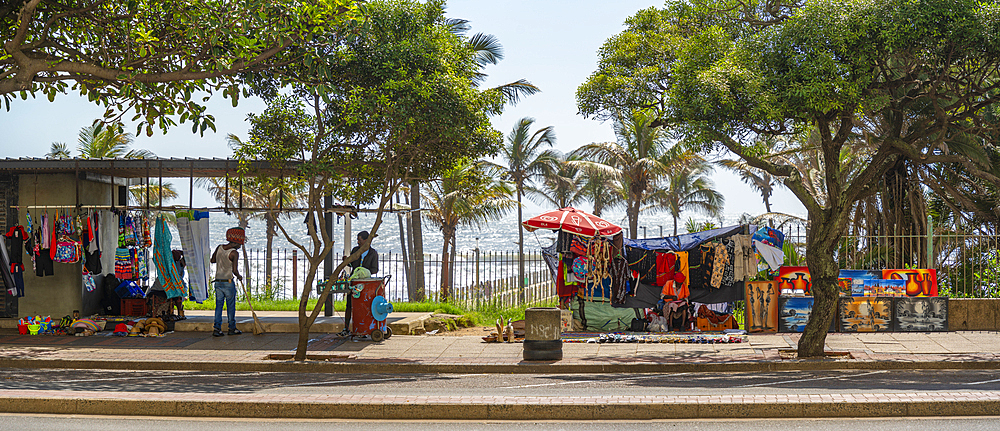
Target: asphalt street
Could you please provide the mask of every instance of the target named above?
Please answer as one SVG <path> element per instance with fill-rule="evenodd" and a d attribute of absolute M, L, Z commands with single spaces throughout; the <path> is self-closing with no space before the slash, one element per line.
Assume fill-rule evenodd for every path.
<path fill-rule="evenodd" d="M 1000 428 L 1000 418 L 989 417 L 947 418 L 830 419 L 806 420 L 772 419 L 764 420 L 718 420 L 714 421 L 688 420 L 620 422 L 584 421 L 575 422 L 557 421 L 359 421 L 329 420 L 232 420 L 173 418 L 141 418 L 90 416 L 28 415 L 0 414 L 0 431 L 21 431 L 31 429 L 71 429 L 81 431 L 103 431 L 119 429 L 160 431 L 164 430 L 179 431 L 212 429 L 272 431 L 276 429 L 292 431 L 316 429 L 354 431 L 361 429 L 368 431 L 435 431 L 457 430 L 466 431 L 510 431 L 531 430 L 554 431 L 641 430 L 685 430 L 708 431 L 740 429 L 751 429 L 755 431 L 782 431 L 795 430 L 828 431 L 851 429 L 862 429 L 870 431 L 906 430 L 965 431 L 994 430 Z"/>
<path fill-rule="evenodd" d="M 314 394 L 474 395 L 541 396 L 690 395 L 884 393 L 1000 391 L 1000 370 L 904 370 L 798 371 L 753 373 L 602 374 L 345 374 L 196 372 L 192 371 L 124 371 L 45 369 L 0 369 L 0 390 L 40 390 L 197 393 Z"/>

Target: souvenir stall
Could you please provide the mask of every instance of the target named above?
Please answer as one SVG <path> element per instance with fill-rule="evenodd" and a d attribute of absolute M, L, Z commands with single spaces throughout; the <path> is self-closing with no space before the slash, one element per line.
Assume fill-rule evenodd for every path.
<path fill-rule="evenodd" d="M 556 281 L 561 308 L 573 310 L 570 331 L 589 334 L 596 332 L 662 333 L 669 332 L 716 332 L 739 329 L 739 324 L 733 316 L 734 302 L 744 299 L 745 280 L 757 274 L 757 259 L 751 239 L 752 226 L 735 226 L 673 237 L 637 240 L 623 239 L 620 228 L 608 229 L 609 236 L 587 228 L 600 219 L 579 210 L 565 208 L 532 218 L 524 222 L 526 230 L 545 228 L 559 231 L 556 244 L 542 250 Z M 619 341 L 620 334 L 609 334 L 596 342 Z M 588 334 L 586 341 L 595 341 Z"/>
<path fill-rule="evenodd" d="M 948 297 L 939 297 L 936 269 L 893 269 L 871 270 L 841 269 L 838 278 L 839 294 L 836 316 L 829 332 L 875 332 L 898 331 L 927 332 L 948 330 Z M 780 232 L 767 228 L 754 234 L 754 242 L 771 267 L 777 274 L 773 280 L 748 283 L 746 293 L 746 328 L 751 332 L 802 332 L 811 314 L 813 306 L 811 275 L 808 266 L 779 266 L 781 261 L 776 257 L 783 245 L 783 237 Z"/>
<path fill-rule="evenodd" d="M 227 178 L 237 175 L 238 161 L 225 159 L 0 159 L 0 233 L 4 233 L 0 255 L 0 326 L 9 327 L 58 328 L 62 316 L 81 321 L 90 316 L 145 316 L 156 313 L 163 303 L 149 297 L 149 288 L 158 283 L 166 301 L 176 298 L 203 300 L 207 297 L 210 254 L 208 212 L 191 210 L 192 202 L 182 207 L 171 207 L 129 204 L 130 186 L 157 184 L 165 178 L 187 178 L 193 192 L 195 177 Z M 265 161 L 252 161 L 248 164 L 252 171 L 267 175 L 284 176 L 295 164 L 276 167 Z M 193 285 L 189 290 L 173 256 L 181 248 L 187 257 L 187 271 Z M 262 210 L 258 208 L 243 208 L 242 200 L 226 195 L 224 205 L 211 211 Z M 171 236 L 161 215 L 174 212 L 178 221 L 179 241 Z M 158 335 L 164 328 L 155 321 L 149 325 Z M 81 330 L 101 330 L 99 322 Z M 145 202 L 155 201 L 147 188 Z"/>

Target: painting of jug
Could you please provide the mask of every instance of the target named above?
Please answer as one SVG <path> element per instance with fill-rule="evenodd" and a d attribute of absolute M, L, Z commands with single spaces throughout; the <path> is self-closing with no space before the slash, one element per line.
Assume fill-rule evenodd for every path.
<path fill-rule="evenodd" d="M 779 270 L 777 281 L 782 295 L 803 296 L 811 296 L 811 278 L 808 266 L 781 266 Z"/>
<path fill-rule="evenodd" d="M 889 280 L 903 280 L 905 284 L 905 295 L 908 297 L 934 297 L 938 296 L 938 286 L 936 273 L 936 269 L 885 269 L 883 272 L 883 278 Z"/>

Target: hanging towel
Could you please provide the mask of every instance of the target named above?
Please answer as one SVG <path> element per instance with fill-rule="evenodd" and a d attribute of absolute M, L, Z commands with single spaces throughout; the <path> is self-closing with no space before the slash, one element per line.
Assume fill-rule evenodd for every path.
<path fill-rule="evenodd" d="M 167 227 L 163 217 L 158 217 L 156 222 L 154 238 L 154 247 L 153 258 L 157 273 L 157 280 L 164 289 L 168 299 L 180 297 L 184 298 L 188 296 L 187 288 L 181 279 L 174 263 L 171 247 L 172 237 Z"/>
<path fill-rule="evenodd" d="M 191 297 L 199 304 L 208 298 L 208 292 L 209 272 L 211 255 L 209 235 L 209 223 L 208 212 L 198 211 L 183 211 L 177 213 L 177 226 L 183 251 L 186 257 L 188 281 Z"/>
<path fill-rule="evenodd" d="M 754 247 L 767 263 L 772 271 L 776 270 L 781 267 L 784 261 L 784 255 L 781 249 L 769 245 L 757 240 L 753 240 Z"/>

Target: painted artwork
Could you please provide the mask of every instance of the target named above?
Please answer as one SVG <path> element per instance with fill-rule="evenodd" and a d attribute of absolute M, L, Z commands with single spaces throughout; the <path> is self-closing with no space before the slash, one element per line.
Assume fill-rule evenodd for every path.
<path fill-rule="evenodd" d="M 906 287 L 904 281 L 897 279 L 893 280 L 875 279 L 867 279 L 863 281 L 863 296 L 877 296 L 896 297 L 905 296 L 904 291 Z"/>
<path fill-rule="evenodd" d="M 855 297 L 851 298 L 840 298 L 840 328 L 842 332 L 881 332 L 890 331 L 892 326 L 892 298 L 884 297 L 870 297 L 862 298 Z"/>
<path fill-rule="evenodd" d="M 838 287 L 840 296 L 852 296 L 852 285 L 853 279 L 849 278 L 838 278 Z"/>
<path fill-rule="evenodd" d="M 745 328 L 752 333 L 773 333 L 778 331 L 778 321 L 779 307 L 777 282 L 772 281 L 746 282 L 746 293 Z"/>
<path fill-rule="evenodd" d="M 893 321 L 893 327 L 894 331 L 913 332 L 948 332 L 948 297 L 904 297 L 895 299 Z"/>
<path fill-rule="evenodd" d="M 855 270 L 841 269 L 839 272 L 839 279 L 851 279 L 851 289 L 850 294 L 845 296 L 864 296 L 864 280 L 871 279 L 880 279 L 882 274 L 880 270 Z"/>
<path fill-rule="evenodd" d="M 809 297 L 782 297 L 780 302 L 779 323 L 778 328 L 779 332 L 803 332 L 813 307 L 813 298 Z"/>
<path fill-rule="evenodd" d="M 779 294 L 786 296 L 795 296 L 810 295 L 811 289 L 811 277 L 808 267 L 804 266 L 783 266 L 779 268 L 778 278 L 774 281 L 778 282 Z"/>
<path fill-rule="evenodd" d="M 905 296 L 912 297 L 934 297 L 938 296 L 938 286 L 936 273 L 936 269 L 886 269 L 882 271 L 882 278 L 889 280 L 902 280 L 905 284 Z"/>

